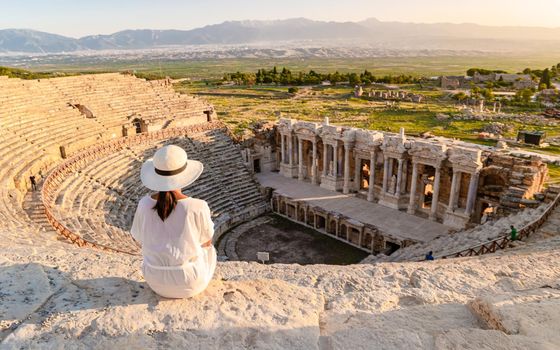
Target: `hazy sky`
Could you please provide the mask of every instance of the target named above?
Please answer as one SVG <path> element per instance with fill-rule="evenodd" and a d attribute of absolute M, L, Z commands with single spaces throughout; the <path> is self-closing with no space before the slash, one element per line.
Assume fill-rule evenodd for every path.
<path fill-rule="evenodd" d="M 372 17 L 385 21 L 474 23 L 499 26 L 506 25 L 560 27 L 560 0 L 297 0 L 112 0 L 0 0 L 0 28 L 27 28 L 51 32 L 74 37 L 92 34 L 106 34 L 125 29 L 149 28 L 154 29 L 188 29 L 230 20 L 257 19 L 281 19 L 299 17 L 321 20 L 346 21 L 357 21 Z"/>

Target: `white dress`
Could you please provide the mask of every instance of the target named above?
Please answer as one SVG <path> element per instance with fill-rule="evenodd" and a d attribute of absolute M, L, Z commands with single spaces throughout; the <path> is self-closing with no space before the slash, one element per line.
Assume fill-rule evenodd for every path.
<path fill-rule="evenodd" d="M 143 263 L 142 270 L 145 279 L 152 290 L 163 297 L 172 298 L 186 298 L 191 297 L 203 291 L 207 286 L 213 275 L 216 266 L 217 256 L 213 246 L 201 247 L 202 244 L 211 240 L 214 233 L 214 227 L 208 205 L 204 200 L 189 198 L 178 200 L 175 208 L 166 220 L 162 221 L 154 208 L 156 201 L 149 196 L 144 196 L 139 203 L 134 218 L 131 230 L 132 235 L 142 246 Z"/>

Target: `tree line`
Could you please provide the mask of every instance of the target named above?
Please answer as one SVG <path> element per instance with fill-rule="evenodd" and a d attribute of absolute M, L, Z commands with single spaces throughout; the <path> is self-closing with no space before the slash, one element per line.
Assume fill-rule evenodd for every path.
<path fill-rule="evenodd" d="M 280 71 L 276 66 L 271 69 L 258 69 L 256 73 L 238 72 L 224 74 L 222 81 L 231 81 L 238 85 L 272 84 L 281 85 L 318 85 L 327 80 L 330 84 L 347 83 L 351 85 L 368 85 L 374 83 L 399 84 L 418 83 L 422 79 L 408 75 L 390 75 L 376 76 L 367 70 L 361 73 L 341 73 L 337 71 L 333 73 L 321 73 L 311 70 L 308 72 L 294 72 L 284 67 Z"/>
<path fill-rule="evenodd" d="M 531 75 L 532 80 L 537 81 L 538 79 L 539 83 L 538 86 L 540 90 L 553 88 L 552 80 L 556 78 L 560 78 L 560 62 L 559 64 L 554 65 L 549 68 L 541 69 L 537 69 L 525 68 L 522 72 L 516 73 L 519 74 Z M 481 68 L 471 68 L 467 70 L 467 76 L 473 76 L 477 73 L 484 75 L 489 75 L 494 73 L 499 74 L 507 74 L 507 72 L 502 70 L 489 70 Z M 498 87 L 508 85 L 499 81 L 488 84 L 487 88 L 492 88 L 494 84 Z"/>

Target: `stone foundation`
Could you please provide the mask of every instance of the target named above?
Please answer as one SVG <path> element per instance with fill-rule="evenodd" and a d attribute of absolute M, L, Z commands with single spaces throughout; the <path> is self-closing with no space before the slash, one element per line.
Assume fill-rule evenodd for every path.
<path fill-rule="evenodd" d="M 295 200 L 273 191 L 270 204 L 272 211 L 295 222 L 314 229 L 333 238 L 344 242 L 369 253 L 374 254 L 386 253 L 390 254 L 401 247 L 413 244 L 416 242 L 410 239 L 402 240 L 382 232 L 376 227 L 370 224 L 361 222 L 347 217 L 339 213 L 328 211 L 318 206 L 315 206 L 300 200 Z"/>

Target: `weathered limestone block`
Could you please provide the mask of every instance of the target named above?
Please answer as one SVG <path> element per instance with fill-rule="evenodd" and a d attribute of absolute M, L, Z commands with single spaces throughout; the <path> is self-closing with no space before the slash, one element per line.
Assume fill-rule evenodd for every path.
<path fill-rule="evenodd" d="M 520 179 L 512 178 L 511 177 L 510 182 L 513 185 L 522 185 L 523 183 L 524 182 Z"/>
<path fill-rule="evenodd" d="M 476 320 L 465 306 L 458 304 L 424 305 L 421 299 L 411 296 L 409 297 L 401 297 L 396 301 L 404 308 L 380 313 L 359 312 L 350 314 L 338 313 L 334 310 L 327 313 L 324 317 L 326 325 L 323 331 L 329 336 L 322 338 L 324 349 L 430 349 L 437 335 L 453 329 L 476 327 Z"/>
<path fill-rule="evenodd" d="M 49 302 L 46 309 L 52 317 L 23 324 L 3 341 L 6 348 L 37 348 L 42 342 L 41 335 L 50 331 L 65 348 L 135 348 L 248 349 L 309 349 L 316 348 L 319 335 L 319 314 L 323 309 L 322 296 L 307 289 L 278 280 L 261 280 L 225 282 L 213 281 L 204 293 L 191 299 L 173 300 L 158 297 L 143 283 L 133 282 L 125 279 L 108 277 L 104 279 L 83 280 L 71 285 Z M 73 313 L 70 319 L 57 317 L 58 312 L 69 312 Z"/>
<path fill-rule="evenodd" d="M 514 336 L 509 336 L 500 331 L 469 328 L 459 328 L 443 332 L 435 337 L 434 350 L 464 349 L 505 350 L 531 350 L 554 349 L 551 344 L 543 340 L 518 335 Z"/>
<path fill-rule="evenodd" d="M 560 290 L 551 288 L 542 288 L 540 289 L 507 293 L 494 296 L 480 297 L 472 301 L 469 306 L 475 315 L 488 327 L 512 335 L 521 335 L 531 337 L 538 338 L 550 346 L 560 344 L 560 335 L 559 331 L 560 319 Z"/>
<path fill-rule="evenodd" d="M 62 282 L 57 276 L 48 276 L 40 265 L 31 263 L 7 266 L 0 266 L 0 339 L 12 328 L 14 328 L 28 316 L 38 308 L 54 294 Z"/>

